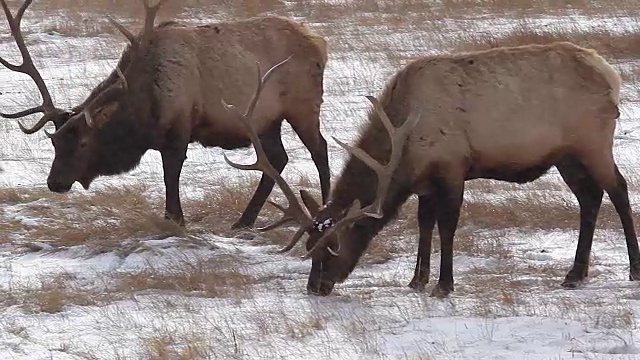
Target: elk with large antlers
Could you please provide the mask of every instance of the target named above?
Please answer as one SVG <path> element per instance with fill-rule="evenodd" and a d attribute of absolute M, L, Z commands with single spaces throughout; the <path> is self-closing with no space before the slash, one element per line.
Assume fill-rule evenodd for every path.
<path fill-rule="evenodd" d="M 179 194 L 179 179 L 189 142 L 198 142 L 207 147 L 217 146 L 228 149 L 250 146 L 251 142 L 242 126 L 236 122 L 220 101 L 223 93 L 228 102 L 235 104 L 245 101 L 252 90 L 254 77 L 245 71 L 256 62 L 273 67 L 288 58 L 286 65 L 263 90 L 260 101 L 256 100 L 254 121 L 259 141 L 278 172 L 282 171 L 288 160 L 281 138 L 281 123 L 286 119 L 309 150 L 319 173 L 323 196 L 328 196 L 330 182 L 326 142 L 319 130 L 319 115 L 323 94 L 323 74 L 327 59 L 326 41 L 301 24 L 279 17 L 267 17 L 197 26 L 188 26 L 169 21 L 154 27 L 156 13 L 165 0 L 151 6 L 149 0 L 144 1 L 146 15 L 143 30 L 136 36 L 114 20 L 109 19 L 130 42 L 111 75 L 95 88 L 83 103 L 67 111 L 55 108 L 43 79 L 34 65 L 20 30 L 21 19 L 32 0 L 25 1 L 14 16 L 4 0 L 0 1 L 24 63 L 15 66 L 0 58 L 0 62 L 9 69 L 27 74 L 34 80 L 43 98 L 43 105 L 13 114 L 0 114 L 6 118 L 19 118 L 39 112 L 45 115 L 32 127 L 19 126 L 27 135 L 36 132 L 52 121 L 57 131 L 48 134 L 55 148 L 55 156 L 47 182 L 51 191 L 67 192 L 77 180 L 86 189 L 97 176 L 123 173 L 136 167 L 144 153 L 150 149 L 158 150 L 162 156 L 166 194 L 166 216 L 183 225 L 184 219 Z M 252 226 L 274 185 L 271 177 L 263 175 L 257 189 L 235 227 Z"/>
<path fill-rule="evenodd" d="M 431 294 L 444 297 L 453 290 L 453 242 L 462 203 L 465 181 L 482 177 L 524 184 L 539 178 L 552 166 L 556 167 L 580 203 L 580 230 L 575 260 L 563 283 L 568 288 L 577 286 L 588 274 L 589 258 L 597 215 L 603 196 L 603 190 L 607 192 L 620 217 L 626 240 L 630 265 L 630 280 L 640 280 L 640 255 L 629 202 L 626 182 L 616 166 L 612 151 L 621 80 L 615 70 L 594 51 L 565 42 L 546 45 L 533 45 L 451 55 L 425 57 L 415 60 L 396 73 L 387 84 L 379 100 L 370 97 L 375 109 L 369 116 L 370 125 L 361 133 L 357 148 L 338 143 L 351 154 L 326 206 L 321 208 L 308 193 L 300 192 L 311 217 L 299 204 L 293 192 L 275 171 L 268 172 L 282 188 L 289 202 L 285 219 L 297 219 L 301 227 L 284 251 L 289 250 L 308 232 L 307 255 L 313 260 L 307 288 L 310 293 L 326 295 L 352 271 L 372 238 L 397 214 L 398 210 L 411 194 L 418 194 L 419 203 L 418 216 L 420 235 L 414 276 L 408 286 L 421 291 L 429 281 L 432 232 L 437 222 L 442 246 L 439 280 Z M 259 157 L 260 169 L 268 166 L 264 156 Z"/>

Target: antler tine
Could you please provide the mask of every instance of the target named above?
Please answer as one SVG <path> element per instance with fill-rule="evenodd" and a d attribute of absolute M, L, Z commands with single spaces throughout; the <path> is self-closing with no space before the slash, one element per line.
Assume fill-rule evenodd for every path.
<path fill-rule="evenodd" d="M 286 223 L 296 220 L 294 216 L 290 213 L 289 209 L 282 206 L 270 200 L 266 202 L 273 206 L 282 212 L 283 216 L 278 220 L 270 224 L 263 227 L 257 228 L 257 230 L 263 232 L 271 230 L 281 226 Z"/>
<path fill-rule="evenodd" d="M 20 8 L 16 14 L 15 19 L 18 24 L 18 26 L 21 22 L 23 16 L 28 7 L 30 6 L 33 0 L 26 0 Z"/>
<path fill-rule="evenodd" d="M 347 226 L 360 219 L 366 217 L 380 218 L 383 216 L 382 207 L 390 184 L 393 177 L 393 173 L 399 165 L 405 143 L 410 131 L 413 129 L 421 117 L 421 112 L 413 112 L 405 122 L 404 124 L 397 128 L 393 126 L 382 106 L 376 98 L 372 96 L 367 96 L 384 125 L 389 135 L 391 143 L 391 152 L 388 163 L 384 165 L 374 159 L 361 149 L 350 146 L 334 138 L 338 144 L 355 157 L 362 161 L 376 172 L 378 178 L 378 182 L 375 200 L 370 205 L 361 208 L 358 200 L 354 201 L 346 216 L 333 226 L 315 245 L 303 258 L 309 258 L 321 248 L 325 247 L 330 234 L 343 227 Z"/>
<path fill-rule="evenodd" d="M 43 103 L 41 105 L 22 111 L 10 114 L 0 113 L 1 118 L 15 119 L 40 112 L 45 115 L 31 128 L 27 128 L 19 122 L 20 128 L 24 133 L 31 134 L 41 129 L 47 122 L 51 120 L 49 113 L 59 110 L 53 104 L 52 98 L 44 81 L 41 75 L 35 66 L 24 40 L 21 29 L 21 21 L 25 12 L 31 4 L 33 0 L 26 0 L 18 10 L 15 17 L 11 12 L 5 0 L 1 0 L 0 3 L 6 16 L 12 36 L 14 39 L 22 57 L 22 64 L 18 65 L 12 64 L 0 57 L 0 63 L 10 70 L 28 75 L 35 83 L 41 95 Z"/>
<path fill-rule="evenodd" d="M 160 0 L 154 5 L 150 5 L 150 0 L 144 0 L 145 16 L 145 23 L 143 33 L 143 37 L 146 41 L 150 36 L 154 26 L 156 16 L 158 11 L 163 4 L 167 2 L 167 0 Z"/>
<path fill-rule="evenodd" d="M 0 116 L 4 118 L 11 119 L 16 119 L 44 111 L 43 106 L 37 106 L 32 108 L 18 112 L 14 113 L 1 113 L 0 111 Z"/>
<path fill-rule="evenodd" d="M 167 0 L 162 0 L 158 1 L 155 5 L 150 5 L 150 0 L 144 0 L 143 2 L 145 13 L 145 22 L 142 33 L 143 43 L 147 40 L 153 29 L 157 13 L 160 8 Z M 119 22 L 108 15 L 107 19 L 113 26 L 125 36 L 134 47 L 139 45 L 135 35 Z"/>
<path fill-rule="evenodd" d="M 310 216 L 300 204 L 291 188 L 269 161 L 267 156 L 262 146 L 257 132 L 251 123 L 251 118 L 259 97 L 266 83 L 274 72 L 277 69 L 287 62 L 291 57 L 288 58 L 272 67 L 262 76 L 260 76 L 260 67 L 257 63 L 258 75 L 258 86 L 251 99 L 244 114 L 240 114 L 236 107 L 228 104 L 222 99 L 223 106 L 229 111 L 235 114 L 245 127 L 256 152 L 257 158 L 255 162 L 247 165 L 235 163 L 230 160 L 224 154 L 224 159 L 226 163 L 235 168 L 242 170 L 259 170 L 271 177 L 278 185 L 289 202 L 288 208 L 280 207 L 285 214 L 289 214 L 297 220 L 301 225 L 306 227 L 311 220 Z"/>
<path fill-rule="evenodd" d="M 306 226 L 300 226 L 300 227 L 294 235 L 293 237 L 287 245 L 279 250 L 277 251 L 280 253 L 285 253 L 291 250 L 299 241 L 306 232 L 307 230 Z"/>
<path fill-rule="evenodd" d="M 91 127 L 95 126 L 91 114 L 95 109 L 106 104 L 116 100 L 126 89 L 126 81 L 123 87 L 114 84 L 105 90 L 92 100 L 89 104 L 85 106 L 82 112 L 76 114 L 68 120 L 59 128 L 55 132 L 51 133 L 45 131 L 46 135 L 50 138 L 63 132 L 72 127 L 73 124 L 84 118 L 88 126 Z"/>
<path fill-rule="evenodd" d="M 251 99 L 251 100 L 243 117 L 249 119 L 247 118 L 251 118 L 256 105 L 259 98 L 259 96 L 262 91 L 264 86 L 276 69 L 287 62 L 291 59 L 293 55 L 290 55 L 289 57 L 277 64 L 270 68 L 265 74 L 260 77 L 261 72 L 259 63 L 256 62 L 258 78 L 258 88 Z"/>
<path fill-rule="evenodd" d="M 132 45 L 135 45 L 136 43 L 135 35 L 129 31 L 126 27 L 113 18 L 109 16 L 108 15 L 107 19 L 111 24 L 127 38 Z"/>

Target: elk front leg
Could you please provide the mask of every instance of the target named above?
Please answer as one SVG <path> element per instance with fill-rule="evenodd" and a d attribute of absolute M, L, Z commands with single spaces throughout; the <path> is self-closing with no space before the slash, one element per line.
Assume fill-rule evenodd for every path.
<path fill-rule="evenodd" d="M 164 180 L 166 192 L 165 218 L 173 220 L 180 226 L 185 226 L 184 218 L 180 200 L 179 187 L 179 179 L 183 164 L 186 158 L 187 144 L 168 147 L 162 150 L 161 149 L 162 163 L 163 161 Z"/>
<path fill-rule="evenodd" d="M 418 220 L 419 224 L 419 244 L 416 265 L 413 278 L 408 286 L 418 291 L 423 291 L 426 285 L 429 281 L 430 271 L 430 261 L 433 230 L 436 222 L 437 210 L 437 204 L 433 195 L 419 196 Z"/>
<path fill-rule="evenodd" d="M 441 255 L 440 276 L 437 284 L 432 291 L 431 296 L 442 298 L 447 296 L 450 292 L 454 291 L 453 268 L 453 246 L 454 236 L 459 219 L 463 196 L 464 188 L 464 180 L 454 183 L 440 183 L 436 188 L 436 193 L 439 207 L 437 221 L 441 244 Z"/>

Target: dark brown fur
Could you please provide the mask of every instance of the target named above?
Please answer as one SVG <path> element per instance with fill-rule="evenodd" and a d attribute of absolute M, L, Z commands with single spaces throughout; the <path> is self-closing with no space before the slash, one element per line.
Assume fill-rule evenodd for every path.
<path fill-rule="evenodd" d="M 292 56 L 265 89 L 258 104 L 254 121 L 269 157 L 279 171 L 283 169 L 288 159 L 281 140 L 280 127 L 283 120 L 287 120 L 309 150 L 318 169 L 324 197 L 329 193 L 329 173 L 326 143 L 319 130 L 319 114 L 323 92 L 323 73 L 327 58 L 325 41 L 300 24 L 280 17 L 266 17 L 248 20 L 192 27 L 172 22 L 165 22 L 156 27 L 144 52 L 136 51 L 129 47 L 123 53 L 118 65 L 126 78 L 127 88 L 126 93 L 90 114 L 97 126 L 91 128 L 81 120 L 52 138 L 56 154 L 48 179 L 49 189 L 64 193 L 78 180 L 86 189 L 97 176 L 119 174 L 135 168 L 146 151 L 150 149 L 161 151 L 166 189 L 166 216 L 183 225 L 184 219 L 179 196 L 179 177 L 189 142 L 198 142 L 205 146 L 232 149 L 251 145 L 246 132 L 222 106 L 221 99 L 240 108 L 245 107 L 257 83 L 256 61 L 260 64 L 263 71 L 288 57 Z M 235 227 L 251 226 L 275 183 L 264 174 L 255 193 Z M 57 130 L 72 116 L 78 117 L 91 101 L 118 82 L 120 78 L 115 69 L 106 80 L 95 88 L 85 101 L 73 109 L 74 114 L 54 120 Z"/>

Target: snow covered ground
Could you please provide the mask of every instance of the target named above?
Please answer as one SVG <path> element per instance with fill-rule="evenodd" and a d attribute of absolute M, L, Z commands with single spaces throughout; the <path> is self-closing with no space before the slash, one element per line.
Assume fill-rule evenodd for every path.
<path fill-rule="evenodd" d="M 186 233 L 170 230 L 119 239 L 117 234 L 133 217 L 126 215 L 144 199 L 150 198 L 150 221 L 162 221 L 163 182 L 158 153 L 147 153 L 140 167 L 126 175 L 99 179 L 88 193 L 76 185 L 69 195 L 49 195 L 45 181 L 53 155 L 52 145 L 42 132 L 28 136 L 21 133 L 14 121 L 0 122 L 0 245 L 0 359 L 188 359 L 205 358 L 376 359 L 631 359 L 640 358 L 640 331 L 635 317 L 640 309 L 640 286 L 627 280 L 628 262 L 621 227 L 601 221 L 595 236 L 590 279 L 581 289 L 567 291 L 559 286 L 572 261 L 577 240 L 577 207 L 573 198 L 553 170 L 540 185 L 512 186 L 495 185 L 469 186 L 468 203 L 519 204 L 509 211 L 532 211 L 519 199 L 529 199 L 543 210 L 564 204 L 572 222 L 567 226 L 537 228 L 535 215 L 526 224 L 485 227 L 469 210 L 460 227 L 454 265 L 457 291 L 443 301 L 409 290 L 417 244 L 414 212 L 408 211 L 372 244 L 372 248 L 346 282 L 337 286 L 332 295 L 324 298 L 305 295 L 306 279 L 310 265 L 293 254 L 277 254 L 273 238 L 289 236 L 233 232 L 199 223 L 192 205 L 223 186 L 236 173 L 222 162 L 222 150 L 191 147 L 183 173 L 182 192 L 188 226 Z M 307 19 L 314 28 L 328 35 L 333 50 L 326 73 L 326 94 L 323 109 L 323 134 L 351 141 L 368 107 L 363 95 L 376 94 L 390 74 L 412 55 L 437 52 L 429 44 L 429 34 L 414 25 L 404 32 L 380 31 L 380 24 L 323 24 Z M 71 36 L 48 30 L 66 14 L 27 16 L 25 22 L 26 40 L 58 106 L 67 107 L 80 101 L 114 66 L 125 41 L 114 35 Z M 618 164 L 630 180 L 633 210 L 640 209 L 638 158 L 640 143 L 634 140 L 639 123 L 638 84 L 626 84 L 616 150 Z M 0 109 L 9 113 L 37 101 L 37 92 L 30 79 L 1 68 L 0 73 Z M 317 174 L 300 141 L 287 129 L 284 140 L 291 159 L 284 174 L 291 180 L 308 177 L 314 184 Z M 599 26 L 624 31 L 626 22 L 615 18 L 592 18 L 578 15 L 530 19 L 535 26 L 561 26 L 568 23 L 587 29 Z M 478 19 L 442 19 L 442 38 L 470 27 L 489 32 L 508 31 L 512 20 Z M 0 31 L 0 54 L 11 61 L 17 59 L 4 22 Z M 330 144 L 332 172 L 338 175 L 345 156 L 336 145 Z M 123 207 L 101 208 L 104 195 L 122 198 Z M 432 283 L 438 278 L 439 252 L 432 254 Z M 251 157 L 251 149 L 228 152 L 238 161 Z M 130 197 L 126 191 L 112 194 L 116 187 L 138 192 Z M 208 14 L 193 15 L 200 23 Z M 497 212 L 496 223 L 505 223 Z M 631 61 L 619 65 L 630 68 Z"/>

